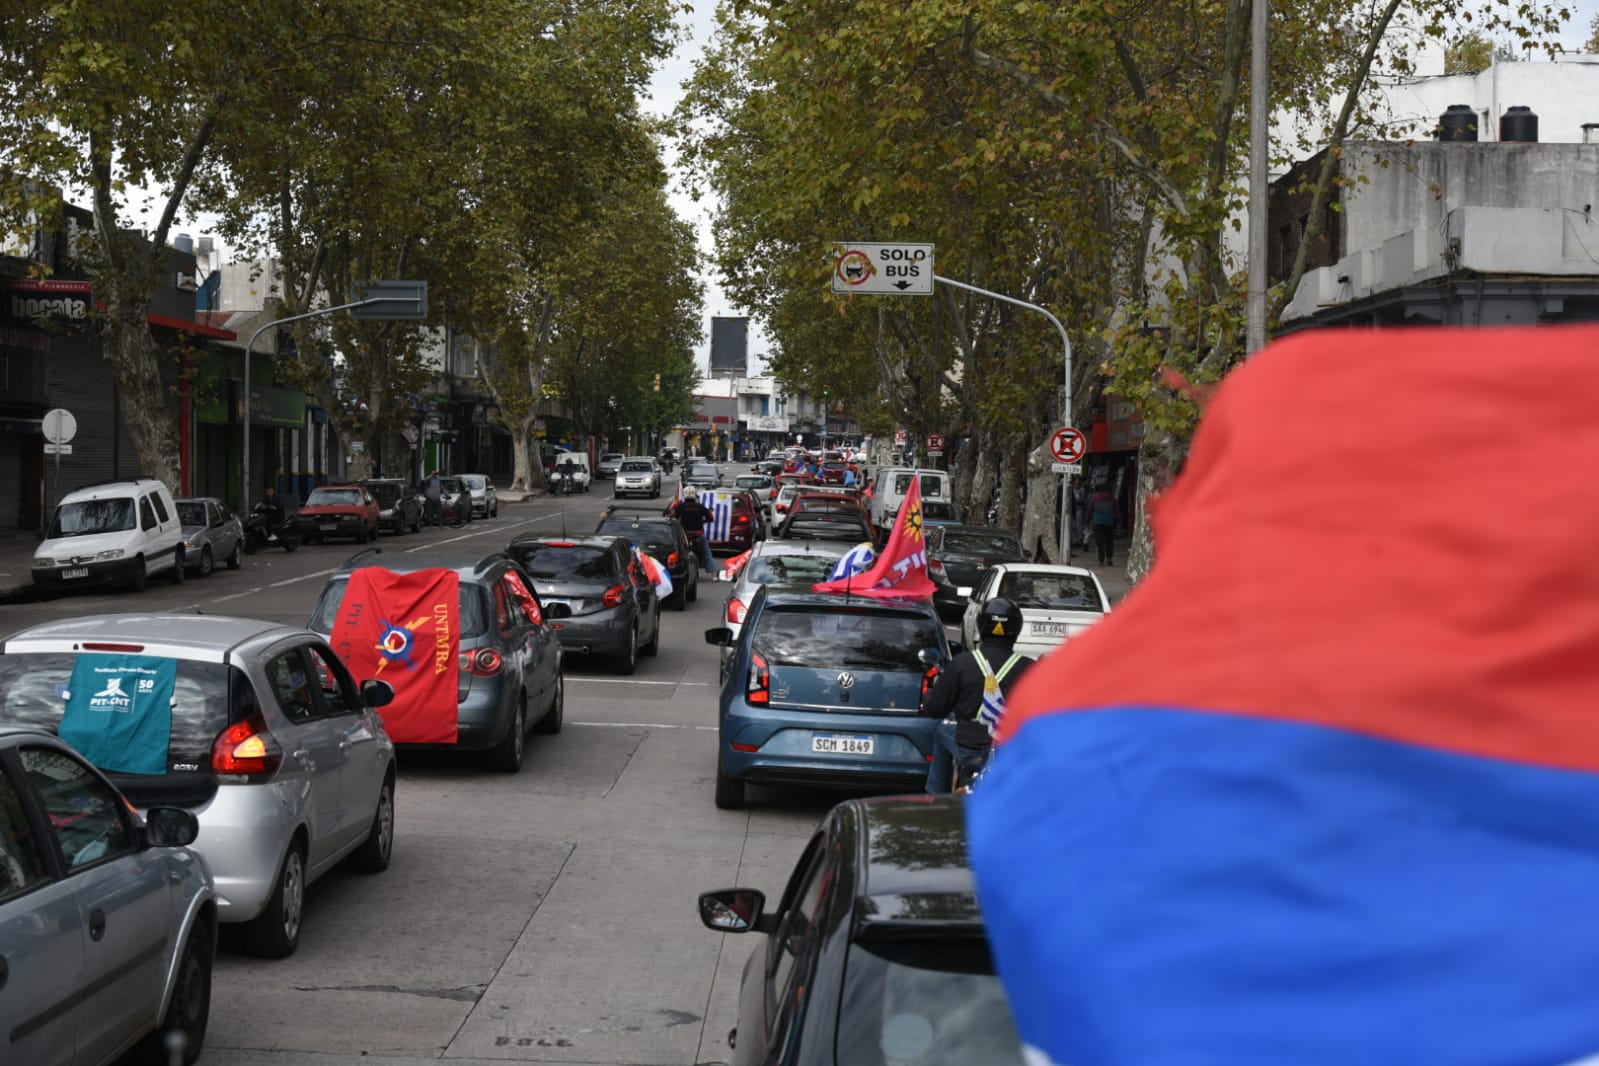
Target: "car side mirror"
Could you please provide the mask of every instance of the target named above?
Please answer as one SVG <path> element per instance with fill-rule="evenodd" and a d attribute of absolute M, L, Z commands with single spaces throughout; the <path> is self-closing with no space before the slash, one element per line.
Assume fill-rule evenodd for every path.
<path fill-rule="evenodd" d="M 145 838 L 152 847 L 179 847 L 191 845 L 198 838 L 199 824 L 193 812 L 177 807 L 158 806 L 149 808 L 145 815 Z"/>
<path fill-rule="evenodd" d="M 368 679 L 362 683 L 360 691 L 364 706 L 375 708 L 386 706 L 392 703 L 396 692 L 390 683 L 377 679 Z"/>
<path fill-rule="evenodd" d="M 765 895 L 756 889 L 733 888 L 702 893 L 697 900 L 702 923 L 714 932 L 741 933 L 757 930 L 765 931 L 769 923 L 762 923 Z"/>
<path fill-rule="evenodd" d="M 545 605 L 544 612 L 547 618 L 552 619 L 561 619 L 571 617 L 573 612 L 570 605 L 562 603 L 551 603 Z"/>
<path fill-rule="evenodd" d="M 718 646 L 730 646 L 733 641 L 733 635 L 731 629 L 727 627 L 718 627 L 705 630 L 704 640 L 707 644 Z"/>

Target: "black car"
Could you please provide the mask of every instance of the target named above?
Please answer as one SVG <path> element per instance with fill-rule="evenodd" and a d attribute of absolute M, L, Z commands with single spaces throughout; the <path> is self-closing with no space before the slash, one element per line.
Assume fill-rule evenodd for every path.
<path fill-rule="evenodd" d="M 728 1036 L 732 1066 L 831 1066 L 835 1064 L 948 1063 L 1019 1066 L 1025 1061 L 1003 986 L 996 975 L 967 857 L 962 799 L 908 795 L 848 801 L 831 810 L 805 848 L 776 906 L 768 912 L 764 893 L 750 888 L 724 889 L 699 896 L 701 922 L 715 932 L 766 934 L 744 966 L 736 1027 Z"/>
<path fill-rule="evenodd" d="M 778 528 L 777 539 L 827 541 L 852 544 L 873 541 L 873 532 L 867 519 L 856 509 L 841 510 L 812 510 L 789 514 Z"/>
<path fill-rule="evenodd" d="M 614 656 L 618 673 L 633 674 L 639 655 L 654 656 L 659 648 L 661 609 L 657 592 L 635 558 L 630 543 L 621 536 L 603 535 L 574 538 L 529 535 L 513 539 L 507 552 L 528 572 L 541 601 L 552 611 L 558 603 L 569 609 L 571 615 L 552 622 L 563 648 L 570 653 Z"/>
<path fill-rule="evenodd" d="M 926 526 L 924 531 L 929 573 L 935 585 L 934 602 L 941 614 L 954 615 L 964 611 L 971 593 L 982 581 L 991 566 L 1000 563 L 1029 561 L 1018 536 L 1010 531 L 975 525 Z"/>
<path fill-rule="evenodd" d="M 700 562 L 677 518 L 664 515 L 656 508 L 638 509 L 613 506 L 606 512 L 594 532 L 622 537 L 660 562 L 669 571 L 674 591 L 664 605 L 678 611 L 686 610 L 686 604 L 697 599 Z"/>
<path fill-rule="evenodd" d="M 408 482 L 400 479 L 373 479 L 363 482 L 377 501 L 379 508 L 379 531 L 403 533 L 408 529 L 414 532 L 420 531 L 422 520 L 422 501 Z"/>
<path fill-rule="evenodd" d="M 492 769 L 513 773 L 522 769 L 526 730 L 554 734 L 562 728 L 564 708 L 563 651 L 552 622 L 560 619 L 562 608 L 544 609 L 525 570 L 503 551 L 480 557 L 443 551 L 439 554 L 387 553 L 373 547 L 352 557 L 328 578 L 306 627 L 329 640 L 353 572 L 364 567 L 380 567 L 401 573 L 437 568 L 456 570 L 459 581 L 458 739 L 451 749 L 482 751 Z"/>

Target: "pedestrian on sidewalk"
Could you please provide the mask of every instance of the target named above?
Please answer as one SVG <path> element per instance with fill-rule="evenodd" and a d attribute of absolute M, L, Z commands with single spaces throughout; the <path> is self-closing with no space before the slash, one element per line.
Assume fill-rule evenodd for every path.
<path fill-rule="evenodd" d="M 1111 492 L 1107 481 L 1088 498 L 1087 509 L 1099 563 L 1103 565 L 1113 565 L 1113 551 L 1114 535 L 1118 524 L 1119 508 L 1116 496 Z"/>

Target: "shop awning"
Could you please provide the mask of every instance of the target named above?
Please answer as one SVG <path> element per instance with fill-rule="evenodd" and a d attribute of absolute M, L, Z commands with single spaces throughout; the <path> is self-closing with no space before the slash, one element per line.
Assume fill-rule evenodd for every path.
<path fill-rule="evenodd" d="M 152 313 L 147 316 L 150 325 L 178 330 L 195 335 L 227 340 L 238 340 L 237 332 L 197 322 Z"/>

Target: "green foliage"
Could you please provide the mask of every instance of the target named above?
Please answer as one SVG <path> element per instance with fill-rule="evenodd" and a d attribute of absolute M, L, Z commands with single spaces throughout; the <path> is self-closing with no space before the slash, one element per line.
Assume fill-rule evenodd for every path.
<path fill-rule="evenodd" d="M 1480 32 L 1473 30 L 1454 38 L 1445 48 L 1445 74 L 1475 74 L 1488 69 L 1494 58 L 1494 43 Z"/>

